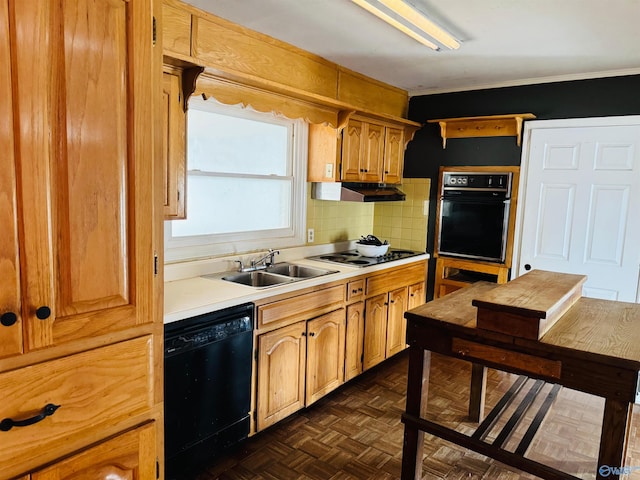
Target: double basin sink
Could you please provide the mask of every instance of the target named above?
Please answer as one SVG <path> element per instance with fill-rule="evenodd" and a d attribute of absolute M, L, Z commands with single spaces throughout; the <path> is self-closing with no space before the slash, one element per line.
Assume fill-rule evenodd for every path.
<path fill-rule="evenodd" d="M 290 263 L 278 263 L 270 266 L 264 269 L 248 272 L 241 272 L 223 276 L 222 280 L 257 288 L 261 288 L 277 286 L 302 280 L 314 278 L 338 272 L 337 270 L 329 270 Z"/>

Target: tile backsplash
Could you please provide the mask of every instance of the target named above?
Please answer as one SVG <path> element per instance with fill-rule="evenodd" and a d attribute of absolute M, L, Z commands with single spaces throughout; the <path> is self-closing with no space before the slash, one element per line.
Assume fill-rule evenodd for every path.
<path fill-rule="evenodd" d="M 365 203 L 318 200 L 311 199 L 310 194 L 307 200 L 307 228 L 313 228 L 315 233 L 315 244 L 357 239 L 362 235 L 372 233 L 381 239 L 389 241 L 393 248 L 408 249 L 418 251 L 426 251 L 427 219 L 428 203 L 431 180 L 423 178 L 404 179 L 400 188 L 406 195 L 406 200 L 402 202 Z"/>

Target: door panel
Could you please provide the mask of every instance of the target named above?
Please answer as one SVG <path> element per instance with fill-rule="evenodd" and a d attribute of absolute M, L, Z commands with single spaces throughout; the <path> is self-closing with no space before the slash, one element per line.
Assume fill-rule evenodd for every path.
<path fill-rule="evenodd" d="M 0 177 L 0 224 L 2 228 L 0 239 L 0 357 L 22 353 L 22 330 L 20 292 L 20 276 L 18 252 L 18 230 L 16 178 L 13 135 L 13 124 L 9 27 L 8 3 L 3 1 L 0 5 L 0 85 L 4 85 L 0 92 L 0 146 L 0 169 L 2 173 Z"/>
<path fill-rule="evenodd" d="M 385 127 L 383 126 L 369 123 L 367 126 L 365 140 L 366 142 L 362 168 L 365 172 L 361 172 L 361 180 L 365 182 L 378 182 L 382 181 L 381 175 L 384 158 L 384 133 Z"/>
<path fill-rule="evenodd" d="M 302 321 L 259 336 L 258 341 L 258 396 L 257 400 L 258 410 L 257 426 L 258 430 L 264 429 L 298 410 L 304 407 L 306 350 L 306 322 Z"/>
<path fill-rule="evenodd" d="M 31 350 L 151 321 L 151 299 L 144 294 L 153 274 L 151 167 L 153 133 L 146 127 L 153 108 L 152 71 L 152 20 L 149 0 L 97 0 L 93 2 L 47 1 L 39 2 L 14 2 L 16 40 L 15 69 L 19 80 L 15 97 L 21 115 L 18 132 L 24 221 L 23 262 L 26 277 L 24 306 L 27 348 Z M 52 313 L 42 319 L 36 318 L 36 309 L 46 306 Z M 87 44 L 96 54 L 86 55 Z"/>
<path fill-rule="evenodd" d="M 387 358 L 404 349 L 406 345 L 406 320 L 403 313 L 407 310 L 408 296 L 408 286 L 395 290 L 389 293 L 389 300 L 386 347 L 386 356 Z"/>
<path fill-rule="evenodd" d="M 381 362 L 385 359 L 386 347 L 387 322 L 388 302 L 388 294 L 384 293 L 368 299 L 365 303 L 364 357 L 363 368 L 365 370 Z"/>
<path fill-rule="evenodd" d="M 640 208 L 640 125 L 605 125 L 597 126 L 554 128 L 533 128 L 531 132 L 522 225 L 520 260 L 517 270 L 519 274 L 525 274 L 525 264 L 537 269 L 569 273 L 586 274 L 588 279 L 583 288 L 583 295 L 613 300 L 636 302 L 638 298 L 638 286 L 640 262 L 640 224 L 633 216 Z"/>
<path fill-rule="evenodd" d="M 364 153 L 364 149 L 365 145 L 363 135 L 364 123 L 352 119 L 345 128 L 343 132 L 341 173 L 341 179 L 347 181 L 360 181 L 361 158 Z"/>
<path fill-rule="evenodd" d="M 345 359 L 345 382 L 362 373 L 363 365 L 362 359 L 363 353 L 364 329 L 364 302 L 361 301 L 347 306 L 346 313 L 346 336 Z"/>
<path fill-rule="evenodd" d="M 306 402 L 307 406 L 344 383 L 345 327 L 345 309 L 340 309 L 309 321 L 307 325 L 307 364 L 306 387 Z"/>

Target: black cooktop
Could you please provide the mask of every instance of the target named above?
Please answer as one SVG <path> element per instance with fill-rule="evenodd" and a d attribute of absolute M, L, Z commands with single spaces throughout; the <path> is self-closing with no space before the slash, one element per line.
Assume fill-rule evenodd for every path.
<path fill-rule="evenodd" d="M 425 252 L 418 252 L 407 250 L 393 249 L 389 249 L 387 253 L 383 255 L 375 257 L 367 257 L 360 254 L 355 250 L 351 250 L 308 257 L 308 259 L 313 260 L 337 264 L 347 265 L 357 267 L 363 267 L 385 263 L 406 258 L 423 254 Z"/>

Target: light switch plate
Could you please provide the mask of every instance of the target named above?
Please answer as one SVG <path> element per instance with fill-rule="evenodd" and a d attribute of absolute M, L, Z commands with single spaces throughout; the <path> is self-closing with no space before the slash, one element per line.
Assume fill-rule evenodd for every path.
<path fill-rule="evenodd" d="M 333 178 L 333 164 L 329 163 L 328 162 L 325 166 L 325 177 L 328 178 Z"/>

